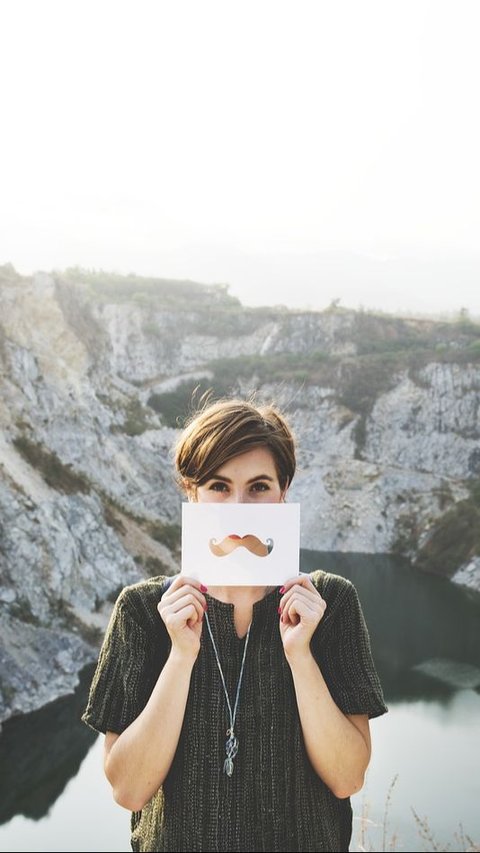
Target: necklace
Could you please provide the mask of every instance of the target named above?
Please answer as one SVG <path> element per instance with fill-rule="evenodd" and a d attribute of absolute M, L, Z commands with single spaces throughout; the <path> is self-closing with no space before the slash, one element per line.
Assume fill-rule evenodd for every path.
<path fill-rule="evenodd" d="M 225 680 L 218 653 L 207 614 L 205 612 L 205 617 L 217 664 L 224 692 L 229 714 L 229 719 L 230 725 L 226 732 L 227 738 L 225 746 L 226 752 L 226 758 L 224 762 L 224 772 L 230 777 L 234 770 L 233 761 L 238 751 L 238 741 L 234 729 L 244 668 L 246 653 L 249 639 L 251 624 L 249 625 L 246 636 L 239 678 L 238 680 L 234 705 L 233 712 L 227 690 Z"/>

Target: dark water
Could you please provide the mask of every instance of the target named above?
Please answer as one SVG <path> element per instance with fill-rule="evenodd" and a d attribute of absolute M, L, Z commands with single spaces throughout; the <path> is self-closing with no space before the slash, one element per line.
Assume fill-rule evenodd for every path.
<path fill-rule="evenodd" d="M 303 551 L 302 556 L 302 571 L 310 571 L 319 568 L 342 575 L 353 582 L 358 592 L 369 631 L 376 664 L 388 702 L 432 699 L 449 702 L 452 694 L 450 681 L 460 676 L 462 663 L 479 669 L 477 686 L 480 686 L 480 595 L 471 593 L 443 578 L 420 572 L 414 569 L 405 561 L 385 555 L 346 554 Z M 444 679 L 428 677 L 416 668 L 424 662 L 438 659 L 444 661 L 444 668 L 439 662 L 435 672 Z"/>
<path fill-rule="evenodd" d="M 469 845 L 461 839 L 462 831 L 480 843 L 480 596 L 470 594 L 443 579 L 417 573 L 406 564 L 384 556 L 302 553 L 302 571 L 321 568 L 347 576 L 356 585 L 370 632 L 374 654 L 390 713 L 371 723 L 374 751 L 364 790 L 354 798 L 355 826 L 351 849 L 408 851 L 449 847 L 451 851 L 464 850 Z M 0 849 L 16 851 L 129 851 L 129 814 L 113 803 L 101 766 L 102 740 L 79 721 L 92 669 L 87 670 L 75 695 L 55 702 L 36 713 L 13 719 L 4 725 L 0 740 Z M 435 838 L 422 842 L 422 832 Z"/>

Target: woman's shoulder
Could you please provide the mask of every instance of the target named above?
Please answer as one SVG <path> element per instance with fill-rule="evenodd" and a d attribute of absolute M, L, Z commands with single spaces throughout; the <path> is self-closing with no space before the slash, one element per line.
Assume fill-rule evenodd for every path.
<path fill-rule="evenodd" d="M 160 575 L 155 577 L 149 578 L 124 587 L 118 597 L 115 605 L 116 609 L 126 611 L 138 624 L 146 629 L 150 626 L 158 627 L 159 620 L 157 608 L 158 603 L 171 582 L 172 577 Z"/>
<path fill-rule="evenodd" d="M 310 577 L 315 587 L 327 604 L 325 615 L 318 626 L 322 635 L 335 630 L 343 631 L 348 624 L 350 631 L 363 631 L 364 623 L 361 605 L 357 591 L 353 583 L 342 576 L 320 570 L 310 573 Z"/>
<path fill-rule="evenodd" d="M 342 601 L 356 596 L 356 591 L 352 582 L 342 576 L 321 570 L 317 570 L 309 573 L 310 578 L 313 584 L 319 593 L 327 602 L 330 608 L 334 605 L 340 605 Z"/>

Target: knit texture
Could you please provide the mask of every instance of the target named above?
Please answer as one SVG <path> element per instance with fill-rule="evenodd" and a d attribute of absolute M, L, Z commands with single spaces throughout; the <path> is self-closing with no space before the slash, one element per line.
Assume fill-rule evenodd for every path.
<path fill-rule="evenodd" d="M 228 711 L 208 630 L 202 630 L 201 649 L 193 670 L 182 730 L 172 766 L 162 787 L 141 812 L 132 814 L 132 851 L 347 851 L 351 837 L 352 813 L 349 799 L 337 799 L 312 768 L 305 751 L 291 673 L 283 651 L 278 624 L 279 591 L 275 590 L 255 603 L 235 729 L 240 744 L 230 779 L 223 771 Z M 88 705 L 82 719 L 97 731 L 121 733 L 143 710 L 169 653 L 170 640 L 156 607 L 170 580 L 160 576 L 124 589 L 115 605 L 91 687 Z M 310 646 L 336 704 L 344 713 L 377 716 L 387 711 L 371 654 L 369 638 L 355 588 L 344 578 L 317 570 L 310 578 L 328 605 L 324 616 L 313 636 Z M 234 698 L 245 640 L 236 636 L 232 606 L 207 595 L 209 617 L 230 698 Z"/>

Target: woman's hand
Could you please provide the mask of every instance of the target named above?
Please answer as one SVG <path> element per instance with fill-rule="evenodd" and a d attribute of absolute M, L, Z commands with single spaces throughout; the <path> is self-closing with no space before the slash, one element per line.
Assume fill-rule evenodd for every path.
<path fill-rule="evenodd" d="M 323 617 L 327 605 L 314 586 L 308 574 L 302 574 L 287 581 L 281 589 L 283 594 L 279 604 L 280 620 L 280 632 L 286 656 L 291 659 L 296 656 L 309 651 L 311 637 Z"/>
<path fill-rule="evenodd" d="M 165 624 L 172 643 L 172 650 L 179 652 L 183 655 L 197 657 L 200 649 L 200 642 L 204 613 L 208 607 L 203 593 L 208 589 L 195 580 L 186 577 L 179 574 L 168 589 L 163 595 L 157 606 L 160 615 Z"/>

